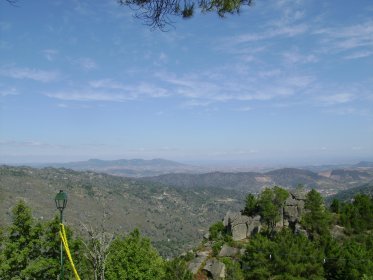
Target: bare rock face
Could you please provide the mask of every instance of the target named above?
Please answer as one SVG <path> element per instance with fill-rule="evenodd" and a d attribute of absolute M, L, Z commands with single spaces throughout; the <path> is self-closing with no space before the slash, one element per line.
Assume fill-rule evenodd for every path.
<path fill-rule="evenodd" d="M 240 253 L 240 249 L 232 247 L 226 244 L 224 244 L 218 256 L 221 257 L 233 257 L 239 254 Z"/>
<path fill-rule="evenodd" d="M 203 252 L 198 252 L 193 260 L 189 263 L 188 268 L 193 274 L 196 274 L 198 271 L 203 262 L 207 261 L 206 260 L 209 256 L 210 252 L 208 251 L 201 251 Z"/>
<path fill-rule="evenodd" d="M 210 279 L 216 280 L 225 279 L 226 273 L 225 264 L 222 263 L 217 260 L 218 259 L 212 258 L 207 261 L 205 266 L 203 269 L 207 274 L 207 275 L 209 278 Z"/>
<path fill-rule="evenodd" d="M 242 240 L 248 238 L 257 233 L 260 232 L 262 224 L 261 223 L 261 216 L 259 215 L 253 217 L 251 216 L 242 215 L 240 212 L 234 212 L 228 211 L 224 218 L 223 223 L 226 228 L 231 232 L 233 240 L 236 241 Z M 280 211 L 280 221 L 275 225 L 279 228 L 286 227 L 291 227 L 295 231 L 295 225 L 300 223 L 302 214 L 303 214 L 304 210 L 305 201 L 307 192 L 299 190 L 294 190 L 289 192 L 289 196 L 286 200 L 283 207 Z M 302 229 L 297 228 L 298 232 Z"/>
<path fill-rule="evenodd" d="M 254 217 L 250 217 L 242 214 L 238 212 L 232 212 L 228 211 L 223 221 L 224 226 L 229 229 L 232 234 L 233 240 L 237 241 L 245 239 L 256 233 L 260 231 L 261 225 L 260 221 L 261 217 L 258 215 Z"/>
<path fill-rule="evenodd" d="M 308 234 L 306 230 L 302 228 L 302 226 L 301 225 L 297 223 L 296 225 L 295 223 L 295 226 L 294 233 L 299 234 L 301 234 L 307 237 L 308 237 Z"/>
<path fill-rule="evenodd" d="M 304 208 L 306 196 L 306 192 L 297 190 L 293 191 L 289 191 L 289 197 L 286 199 L 285 204 L 283 208 L 282 215 L 283 213 L 282 222 L 283 226 L 289 226 L 289 224 L 292 224 L 299 223 L 301 219 L 301 217 L 304 211 Z"/>

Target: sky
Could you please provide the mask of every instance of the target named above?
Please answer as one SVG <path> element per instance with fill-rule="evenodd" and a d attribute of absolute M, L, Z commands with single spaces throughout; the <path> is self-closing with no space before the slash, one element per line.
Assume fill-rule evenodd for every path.
<path fill-rule="evenodd" d="M 193 18 L 186 20 L 172 17 L 173 23 L 166 32 L 152 29 L 134 16 L 134 10 L 117 4 L 116 0 L 17 1 L 16 7 L 2 0 L 0 4 L 0 163 L 64 162 L 97 158 L 104 159 L 161 158 L 186 162 L 210 161 L 243 162 L 254 164 L 325 164 L 354 162 L 373 159 L 373 1 L 256 0 L 254 7 L 244 7 L 239 15 L 229 15 L 223 19 L 214 14 L 202 14 L 197 12 Z"/>

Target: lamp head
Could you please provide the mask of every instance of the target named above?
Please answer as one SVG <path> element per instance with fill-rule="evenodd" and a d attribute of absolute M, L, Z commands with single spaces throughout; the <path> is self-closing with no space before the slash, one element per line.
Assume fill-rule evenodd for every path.
<path fill-rule="evenodd" d="M 58 210 L 63 211 L 65 209 L 67 202 L 67 195 L 63 190 L 59 190 L 61 191 L 55 196 L 55 200 L 56 206 Z"/>

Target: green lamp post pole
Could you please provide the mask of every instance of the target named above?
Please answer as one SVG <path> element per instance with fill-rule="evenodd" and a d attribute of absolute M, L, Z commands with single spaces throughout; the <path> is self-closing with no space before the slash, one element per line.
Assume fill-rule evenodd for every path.
<path fill-rule="evenodd" d="M 61 190 L 60 191 L 56 196 L 55 199 L 56 206 L 57 208 L 60 212 L 60 223 L 63 223 L 63 210 L 65 209 L 67 202 L 67 194 Z M 63 245 L 62 241 L 61 239 L 60 248 L 60 261 L 61 265 L 60 274 L 60 278 L 58 279 L 63 280 L 64 278 L 64 264 Z"/>

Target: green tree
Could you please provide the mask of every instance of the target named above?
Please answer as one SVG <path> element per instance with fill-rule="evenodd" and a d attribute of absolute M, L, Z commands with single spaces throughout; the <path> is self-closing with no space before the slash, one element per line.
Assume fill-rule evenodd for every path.
<path fill-rule="evenodd" d="M 341 204 L 339 200 L 337 199 L 333 199 L 333 200 L 330 206 L 330 209 L 332 212 L 337 214 L 340 213 L 341 208 Z"/>
<path fill-rule="evenodd" d="M 266 223 L 271 234 L 273 233 L 277 223 L 280 219 L 280 211 L 285 201 L 289 194 L 287 191 L 279 187 L 275 186 L 274 188 L 266 188 L 260 195 L 258 201 L 259 211 L 261 215 L 264 222 Z"/>
<path fill-rule="evenodd" d="M 302 219 L 302 223 L 310 235 L 313 239 L 325 234 L 329 234 L 329 230 L 330 216 L 326 210 L 323 203 L 323 199 L 320 194 L 316 190 L 312 189 L 306 196 L 305 206 L 306 212 Z"/>
<path fill-rule="evenodd" d="M 244 274 L 238 262 L 233 260 L 230 258 L 223 258 L 221 261 L 225 264 L 226 268 L 226 275 L 225 280 L 244 280 Z"/>
<path fill-rule="evenodd" d="M 210 226 L 209 230 L 210 238 L 211 240 L 215 240 L 220 238 L 223 237 L 225 229 L 223 222 L 219 221 L 220 222 L 217 222 L 211 226 Z"/>
<path fill-rule="evenodd" d="M 162 279 L 164 276 L 164 267 L 163 260 L 158 253 L 153 247 L 150 242 L 149 239 L 141 237 L 139 230 L 136 229 L 125 237 L 118 237 L 112 242 L 110 247 L 106 265 L 106 271 L 105 276 L 107 280 L 115 279 L 148 280 L 153 280 Z"/>
<path fill-rule="evenodd" d="M 242 260 L 245 273 L 245 279 L 323 279 L 324 272 L 323 267 L 323 258 L 321 252 L 315 244 L 302 235 L 297 235 L 286 229 L 277 234 L 273 240 L 261 235 L 257 235 L 251 240 L 246 249 L 246 252 Z"/>
<path fill-rule="evenodd" d="M 164 280 L 192 280 L 193 278 L 193 274 L 188 269 L 187 264 L 184 260 L 179 258 L 176 258 L 172 260 L 165 263 L 165 273 Z"/>
<path fill-rule="evenodd" d="M 19 201 L 12 210 L 12 224 L 8 230 L 8 236 L 4 242 L 4 248 L 2 252 L 2 257 L 3 261 L 0 265 L 0 279 L 8 279 L 19 278 L 22 272 L 29 264 L 31 258 L 38 254 L 37 249 L 38 231 L 33 230 L 33 220 L 30 209 L 24 201 Z"/>
<path fill-rule="evenodd" d="M 327 259 L 325 265 L 325 270 L 327 279 L 336 280 L 348 279 L 353 280 L 359 280 L 365 277 L 373 277 L 373 250 L 369 246 L 371 245 L 367 244 L 372 241 L 365 237 L 359 242 L 353 239 L 350 239 L 341 244 L 335 243 L 333 247 L 327 253 Z"/>
<path fill-rule="evenodd" d="M 22 200 L 16 204 L 12 211 L 12 223 L 5 231 L 6 233 L 1 246 L 0 257 L 0 279 L 4 280 L 11 279 L 55 279 L 59 273 L 60 269 L 60 264 L 59 262 L 60 256 L 59 221 L 58 217 L 51 221 L 43 224 L 35 221 L 32 216 L 30 208 Z M 67 227 L 67 234 L 69 241 L 69 245 L 74 258 L 75 264 L 83 279 L 87 279 L 87 267 L 84 263 L 84 258 L 78 258 L 77 256 L 82 254 L 81 241 L 72 239 L 72 231 Z M 72 273 L 67 260 L 65 264 L 66 277 L 71 277 Z"/>
<path fill-rule="evenodd" d="M 362 194 L 358 194 L 354 197 L 353 206 L 353 216 L 352 214 L 350 218 L 351 220 L 351 224 L 354 230 L 357 232 L 373 229 L 373 202 L 370 198 L 369 196 Z"/>
<path fill-rule="evenodd" d="M 256 197 L 252 194 L 250 193 L 246 196 L 245 201 L 245 207 L 242 213 L 245 215 L 250 216 L 257 214 L 258 210 L 258 203 Z"/>
<path fill-rule="evenodd" d="M 216 12 L 220 17 L 224 17 L 227 14 L 238 14 L 242 6 L 251 6 L 254 1 L 252 0 L 194 0 L 190 1 L 182 0 L 167 1 L 161 0 L 117 0 L 121 4 L 138 10 L 137 16 L 150 26 L 162 29 L 167 25 L 171 23 L 170 16 L 174 16 L 186 18 L 192 17 L 196 8 L 197 8 L 203 12 Z"/>

